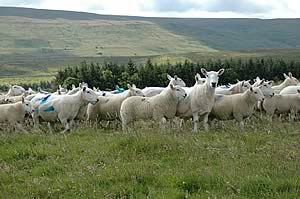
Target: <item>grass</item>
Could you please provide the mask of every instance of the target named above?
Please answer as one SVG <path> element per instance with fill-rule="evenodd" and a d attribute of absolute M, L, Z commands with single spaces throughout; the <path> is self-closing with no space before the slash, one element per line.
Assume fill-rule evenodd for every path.
<path fill-rule="evenodd" d="M 258 121 L 253 120 L 248 124 L 245 132 L 238 132 L 232 122 L 226 123 L 226 128 L 213 130 L 208 133 L 200 132 L 196 134 L 190 132 L 190 126 L 184 131 L 178 131 L 173 129 L 163 130 L 149 126 L 144 126 L 128 133 L 122 133 L 119 129 L 113 130 L 96 129 L 88 127 L 77 130 L 64 136 L 58 133 L 53 134 L 38 132 L 27 134 L 12 133 L 2 132 L 0 140 L 0 190 L 2 197 L 7 198 L 104 198 L 298 198 L 300 194 L 300 177 L 299 172 L 300 162 L 299 133 L 300 123 L 282 123 L 276 122 L 272 125 L 265 124 L 255 125 Z"/>

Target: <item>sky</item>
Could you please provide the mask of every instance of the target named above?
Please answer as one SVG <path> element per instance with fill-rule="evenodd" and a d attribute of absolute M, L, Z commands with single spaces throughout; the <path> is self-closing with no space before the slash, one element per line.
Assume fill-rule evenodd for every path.
<path fill-rule="evenodd" d="M 48 9 L 77 11 L 90 12 L 100 14 L 124 15 L 154 17 L 181 17 L 204 18 L 262 18 L 266 19 L 273 18 L 300 18 L 300 0 L 0 0 L 0 6 L 9 6 L 24 7 Z"/>

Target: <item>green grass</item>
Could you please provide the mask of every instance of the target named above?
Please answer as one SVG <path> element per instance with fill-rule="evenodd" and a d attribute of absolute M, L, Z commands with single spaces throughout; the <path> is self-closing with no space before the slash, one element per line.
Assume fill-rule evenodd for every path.
<path fill-rule="evenodd" d="M 196 134 L 190 132 L 190 126 L 184 131 L 170 130 L 159 130 L 148 125 L 131 132 L 124 133 L 119 130 L 108 130 L 88 128 L 77 130 L 64 136 L 58 133 L 51 134 L 38 132 L 27 134 L 1 132 L 0 141 L 0 192 L 2 197 L 7 198 L 104 198 L 196 198 L 300 198 L 300 169 L 299 123 L 282 123 L 276 122 L 272 125 L 257 124 L 258 121 L 251 121 L 244 132 L 237 131 L 235 126 L 232 122 L 226 123 L 226 128 L 213 130 L 208 133 L 200 132 Z"/>

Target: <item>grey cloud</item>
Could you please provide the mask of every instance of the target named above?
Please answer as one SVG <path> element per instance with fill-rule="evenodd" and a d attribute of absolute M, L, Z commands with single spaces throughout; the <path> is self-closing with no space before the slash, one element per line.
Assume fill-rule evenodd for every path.
<path fill-rule="evenodd" d="M 198 8 L 200 7 L 199 4 L 182 0 L 154 0 L 152 1 L 153 5 L 152 9 L 156 11 L 165 12 L 173 11 L 178 12 L 182 12 L 187 11 L 194 8 Z"/>
<path fill-rule="evenodd" d="M 268 7 L 264 7 L 254 2 L 252 2 L 249 0 L 212 0 L 212 1 L 204 7 L 205 11 L 214 12 L 220 12 L 224 11 L 240 13 L 261 13 L 270 11 L 271 8 L 272 10 L 272 6 Z"/>

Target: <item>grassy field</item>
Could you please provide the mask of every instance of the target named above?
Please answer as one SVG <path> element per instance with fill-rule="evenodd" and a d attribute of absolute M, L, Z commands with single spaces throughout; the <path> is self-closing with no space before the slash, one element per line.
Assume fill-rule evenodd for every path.
<path fill-rule="evenodd" d="M 1 132 L 0 139 L 0 192 L 2 198 L 300 198 L 300 141 L 300 123 L 274 122 L 273 126 L 260 121 L 252 120 L 247 126 L 245 132 L 238 132 L 233 122 L 226 123 L 226 129 L 219 128 L 206 133 L 201 131 L 196 134 L 190 132 L 191 127 L 183 131 L 169 129 L 161 130 L 155 126 L 148 125 L 131 132 L 124 133 L 119 130 L 108 130 L 89 128 L 85 128 L 77 130 L 64 136 L 58 133 L 53 134 L 38 132 L 26 134 Z"/>

